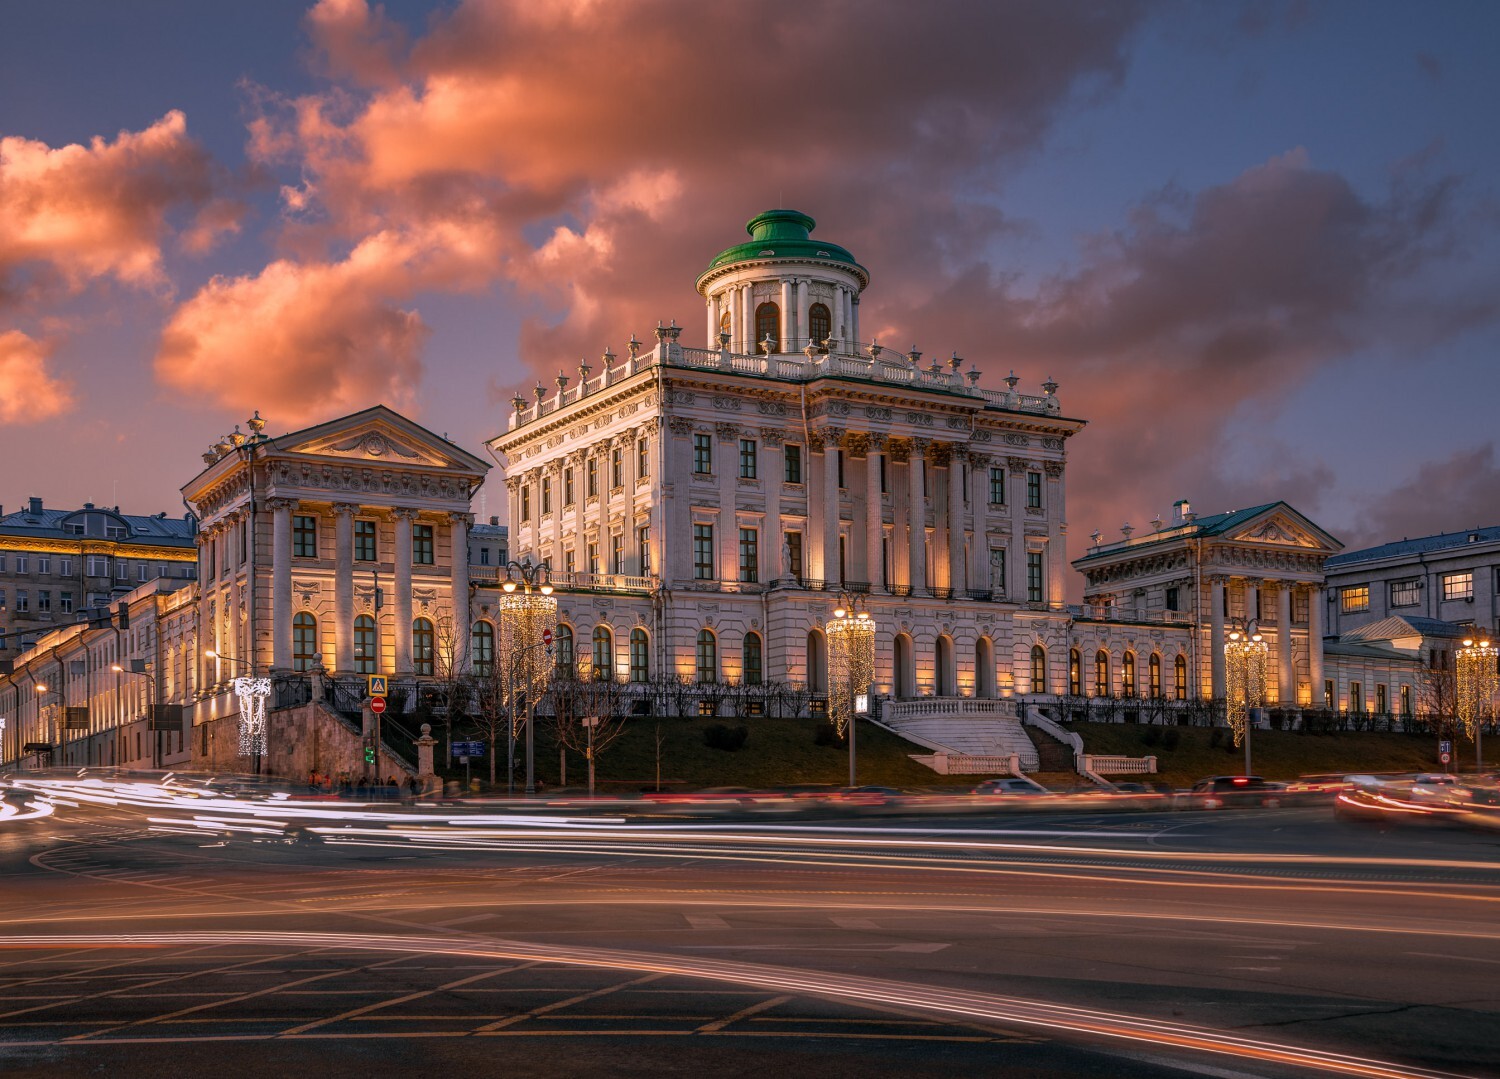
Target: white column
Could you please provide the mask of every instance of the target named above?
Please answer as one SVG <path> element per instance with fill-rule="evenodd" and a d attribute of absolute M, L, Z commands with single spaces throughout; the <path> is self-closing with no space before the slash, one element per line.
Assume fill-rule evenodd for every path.
<path fill-rule="evenodd" d="M 1308 652 L 1309 658 L 1311 700 L 1314 707 L 1325 706 L 1324 687 L 1325 678 L 1323 656 L 1323 644 L 1325 609 L 1325 589 L 1319 586 L 1310 586 L 1309 592 Z"/>
<path fill-rule="evenodd" d="M 914 437 L 908 466 L 909 580 L 912 595 L 926 594 L 927 585 L 925 556 L 926 540 L 926 497 L 923 472 L 925 459 L 932 440 Z"/>
<path fill-rule="evenodd" d="M 743 321 L 742 352 L 754 355 L 758 350 L 756 339 L 756 323 L 753 293 L 753 285 L 748 283 L 740 286 Z"/>
<path fill-rule="evenodd" d="M 466 674 L 470 668 L 469 648 L 471 631 L 470 582 L 467 542 L 472 515 L 462 512 L 449 513 L 451 525 L 451 579 L 455 657 L 458 661 L 456 674 Z M 554 521 L 559 515 L 559 508 L 554 501 Z M 560 496 L 554 490 L 554 500 Z"/>
<path fill-rule="evenodd" d="M 1269 582 L 1276 590 L 1277 614 L 1277 646 L 1279 686 L 1279 703 L 1284 707 L 1296 705 L 1296 681 L 1291 649 L 1291 583 L 1284 581 Z"/>
<path fill-rule="evenodd" d="M 882 495 L 880 481 L 882 455 L 888 436 L 878 433 L 867 434 L 866 471 L 865 540 L 865 579 L 869 584 L 871 593 L 878 593 L 884 589 L 883 571 L 883 516 Z"/>
<path fill-rule="evenodd" d="M 852 321 L 851 336 L 851 345 L 848 351 L 854 354 L 859 354 L 860 329 L 859 320 L 859 310 L 860 302 L 858 296 L 851 296 Z"/>
<path fill-rule="evenodd" d="M 840 508 L 841 504 L 838 460 L 845 429 L 826 426 L 823 430 L 823 494 L 821 507 L 823 530 L 823 557 L 824 563 L 822 577 L 829 589 L 840 587 Z"/>
<path fill-rule="evenodd" d="M 691 581 L 693 572 L 692 555 L 693 540 L 690 490 L 692 471 L 692 422 L 685 419 L 670 420 L 670 433 L 663 431 L 662 463 L 675 459 L 676 464 L 661 471 L 658 489 L 663 489 L 669 477 L 671 486 L 669 503 L 664 514 L 666 526 L 659 542 L 665 545 L 666 556 L 664 576 L 665 581 Z"/>
<path fill-rule="evenodd" d="M 785 352 L 792 351 L 792 339 L 794 331 L 793 323 L 794 319 L 792 304 L 792 285 L 790 279 L 783 279 L 781 286 L 781 298 L 780 302 L 781 316 L 781 340 L 780 351 Z"/>
<path fill-rule="evenodd" d="M 1215 576 L 1210 579 L 1211 593 L 1210 622 L 1211 696 L 1215 699 L 1224 699 L 1227 691 L 1225 645 L 1226 593 L 1227 578 Z"/>
<path fill-rule="evenodd" d="M 810 332 L 809 319 L 810 298 L 809 293 L 809 281 L 805 278 L 799 278 L 796 283 L 797 297 L 796 301 L 797 309 L 799 344 L 799 349 L 807 344 Z"/>
<path fill-rule="evenodd" d="M 948 584 L 954 599 L 960 599 L 965 588 L 964 553 L 965 527 L 963 493 L 963 465 L 966 448 L 962 443 L 949 444 L 947 525 L 948 539 Z"/>
<path fill-rule="evenodd" d="M 220 646 L 231 660 L 228 665 L 230 678 L 240 671 L 240 660 L 244 655 L 240 642 L 242 620 L 240 606 L 239 571 L 235 561 L 238 551 L 235 535 L 238 513 L 228 517 L 219 533 L 221 566 L 228 568 L 228 581 L 225 594 L 225 607 L 228 615 L 229 633 Z"/>
<path fill-rule="evenodd" d="M 354 577 L 352 540 L 354 515 L 358 507 L 348 503 L 335 503 L 333 507 L 335 515 L 335 665 L 335 672 L 340 675 L 352 674 L 355 668 L 353 653 Z"/>
<path fill-rule="evenodd" d="M 843 285 L 839 285 L 834 288 L 833 303 L 833 310 L 831 311 L 832 335 L 842 343 L 846 335 L 845 326 L 845 305 L 846 293 Z"/>
<path fill-rule="evenodd" d="M 273 513 L 273 553 L 272 622 L 273 632 L 272 669 L 286 670 L 291 667 L 291 623 L 292 619 L 291 574 L 291 512 L 296 502 L 290 499 L 278 498 L 270 502 Z"/>
<path fill-rule="evenodd" d="M 1063 464 L 1059 462 L 1045 462 L 1043 466 L 1045 474 L 1045 509 L 1048 533 L 1048 547 L 1045 584 L 1048 607 L 1054 610 L 1060 610 L 1065 606 L 1066 568 L 1064 533 L 1066 521 L 1063 476 Z"/>
<path fill-rule="evenodd" d="M 1007 562 L 1006 571 L 1008 600 L 1018 603 L 1027 602 L 1026 559 L 1027 555 L 1025 521 L 1026 479 L 1030 464 L 1026 458 L 1009 456 L 1006 460 L 1008 475 L 1011 528 L 1011 540 L 1007 550 Z"/>
<path fill-rule="evenodd" d="M 705 296 L 705 309 L 706 327 L 705 348 L 712 349 L 717 347 L 716 335 L 718 331 L 715 315 L 715 309 L 716 305 L 714 299 Z"/>
<path fill-rule="evenodd" d="M 971 452 L 966 456 L 969 467 L 969 485 L 971 520 L 971 533 L 968 565 L 969 589 L 986 591 L 990 589 L 989 575 L 988 528 L 988 454 Z"/>
<path fill-rule="evenodd" d="M 738 582 L 738 548 L 737 497 L 740 429 L 735 424 L 721 423 L 716 426 L 717 458 L 715 465 L 718 474 L 719 510 L 717 543 L 719 554 L 719 577 L 721 581 Z"/>
<path fill-rule="evenodd" d="M 760 480 L 765 494 L 765 511 L 764 526 L 759 538 L 763 583 L 769 584 L 783 577 L 785 570 L 782 558 L 783 527 L 781 521 L 781 497 L 784 469 L 783 431 L 777 428 L 760 428 L 762 458 L 759 465 Z"/>
<path fill-rule="evenodd" d="M 395 673 L 400 677 L 410 676 L 412 672 L 412 566 L 413 547 L 412 526 L 418 511 L 408 508 L 395 508 L 393 512 L 395 520 L 395 561 L 394 608 Z"/>

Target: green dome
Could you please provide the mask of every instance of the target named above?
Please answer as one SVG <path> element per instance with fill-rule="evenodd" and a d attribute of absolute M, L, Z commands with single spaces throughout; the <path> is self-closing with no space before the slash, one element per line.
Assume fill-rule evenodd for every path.
<path fill-rule="evenodd" d="M 715 257 L 699 280 L 700 292 L 703 281 L 714 272 L 736 262 L 768 259 L 799 261 L 829 261 L 845 264 L 852 268 L 863 284 L 868 282 L 868 273 L 845 248 L 825 241 L 811 239 L 810 233 L 816 224 L 813 218 L 799 211 L 787 209 L 772 209 L 759 214 L 748 222 L 746 230 L 753 239 L 724 250 Z"/>

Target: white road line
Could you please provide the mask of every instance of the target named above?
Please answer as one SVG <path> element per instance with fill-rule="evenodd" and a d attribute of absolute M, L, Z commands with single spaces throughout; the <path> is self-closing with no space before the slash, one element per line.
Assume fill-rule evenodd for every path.
<path fill-rule="evenodd" d="M 701 930 L 716 929 L 726 929 L 731 928 L 728 922 L 718 915 L 710 914 L 685 914 L 682 915 L 693 929 Z"/>

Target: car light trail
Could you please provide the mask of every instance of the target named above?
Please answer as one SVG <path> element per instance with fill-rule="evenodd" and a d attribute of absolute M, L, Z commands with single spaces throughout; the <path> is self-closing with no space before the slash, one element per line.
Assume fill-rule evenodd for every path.
<path fill-rule="evenodd" d="M 461 938 L 283 932 L 164 933 L 160 934 L 100 934 L 0 937 L 0 948 L 71 947 L 123 947 L 238 944 L 444 955 L 550 963 L 599 969 L 623 970 L 710 980 L 867 1005 L 892 1006 L 972 1020 L 1014 1024 L 1049 1032 L 1143 1044 L 1372 1079 L 1454 1079 L 1456 1073 L 1435 1071 L 1148 1018 L 1029 999 L 911 983 L 727 960 L 501 940 L 484 942 Z"/>

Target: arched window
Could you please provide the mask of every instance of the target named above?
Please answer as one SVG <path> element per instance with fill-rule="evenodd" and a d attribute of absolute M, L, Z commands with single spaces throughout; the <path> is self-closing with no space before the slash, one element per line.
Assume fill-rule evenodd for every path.
<path fill-rule="evenodd" d="M 574 656 L 574 635 L 570 626 L 560 623 L 555 634 L 556 652 L 556 676 L 560 678 L 570 678 L 574 676 L 575 667 Z"/>
<path fill-rule="evenodd" d="M 1034 645 L 1031 650 L 1031 693 L 1048 693 L 1047 679 L 1046 650 L 1040 645 Z"/>
<path fill-rule="evenodd" d="M 1180 654 L 1175 657 L 1174 666 L 1175 696 L 1176 700 L 1187 700 L 1187 666 L 1185 656 Z"/>
<path fill-rule="evenodd" d="M 1126 651 L 1122 659 L 1122 679 L 1123 683 L 1122 692 L 1124 697 L 1135 697 L 1137 688 L 1136 677 L 1136 657 L 1134 651 Z"/>
<path fill-rule="evenodd" d="M 595 681 L 611 681 L 614 677 L 613 641 L 611 631 L 603 625 L 597 625 L 592 633 L 592 655 L 593 677 Z"/>
<path fill-rule="evenodd" d="M 1148 661 L 1149 694 L 1151 698 L 1160 698 L 1162 694 L 1161 667 L 1161 660 L 1158 654 L 1152 653 Z"/>
<path fill-rule="evenodd" d="M 807 689 L 814 694 L 821 696 L 827 692 L 827 649 L 825 636 L 821 630 L 815 628 L 808 631 L 806 642 L 806 655 Z"/>
<path fill-rule="evenodd" d="M 486 620 L 479 620 L 473 624 L 471 638 L 471 658 L 474 674 L 482 678 L 489 678 L 493 672 L 494 650 L 494 625 Z"/>
<path fill-rule="evenodd" d="M 1109 659 L 1107 651 L 1101 649 L 1096 652 L 1095 663 L 1095 697 L 1109 697 L 1111 688 L 1110 682 Z"/>
<path fill-rule="evenodd" d="M 1079 650 L 1071 649 L 1069 653 L 1069 693 L 1074 696 L 1082 696 L 1083 692 L 1081 668 L 1081 656 Z"/>
<path fill-rule="evenodd" d="M 293 621 L 293 669 L 297 671 L 307 671 L 313 667 L 318 656 L 317 629 L 317 619 L 310 613 L 305 611 L 297 614 Z"/>
<path fill-rule="evenodd" d="M 809 310 L 809 323 L 808 332 L 812 342 L 821 349 L 831 334 L 832 325 L 830 312 L 827 306 L 821 303 L 814 303 Z"/>
<path fill-rule="evenodd" d="M 705 628 L 698 634 L 696 653 L 696 676 L 699 683 L 716 683 L 718 669 L 717 662 L 717 643 L 713 632 Z"/>
<path fill-rule="evenodd" d="M 378 659 L 378 644 L 376 623 L 373 617 L 366 615 L 359 615 L 354 622 L 354 649 L 355 671 L 360 674 L 370 674 L 377 673 Z"/>
<path fill-rule="evenodd" d="M 435 669 L 435 643 L 433 623 L 426 618 L 416 618 L 412 625 L 412 657 L 414 673 L 419 676 L 433 676 Z"/>
<path fill-rule="evenodd" d="M 754 344 L 755 351 L 759 352 L 765 339 L 769 336 L 772 342 L 772 352 L 780 352 L 780 312 L 777 304 L 768 302 L 759 305 L 756 310 L 756 340 Z"/>
<path fill-rule="evenodd" d="M 631 682 L 641 683 L 649 681 L 650 675 L 649 652 L 649 640 L 646 631 L 640 628 L 636 628 L 631 631 L 629 642 L 629 676 Z"/>
<path fill-rule="evenodd" d="M 935 640 L 935 676 L 937 697 L 956 697 L 956 665 L 954 645 L 951 637 L 941 633 Z"/>
<path fill-rule="evenodd" d="M 763 680 L 762 641 L 758 634 L 752 632 L 745 635 L 743 645 L 742 682 L 747 685 L 760 685 Z"/>

